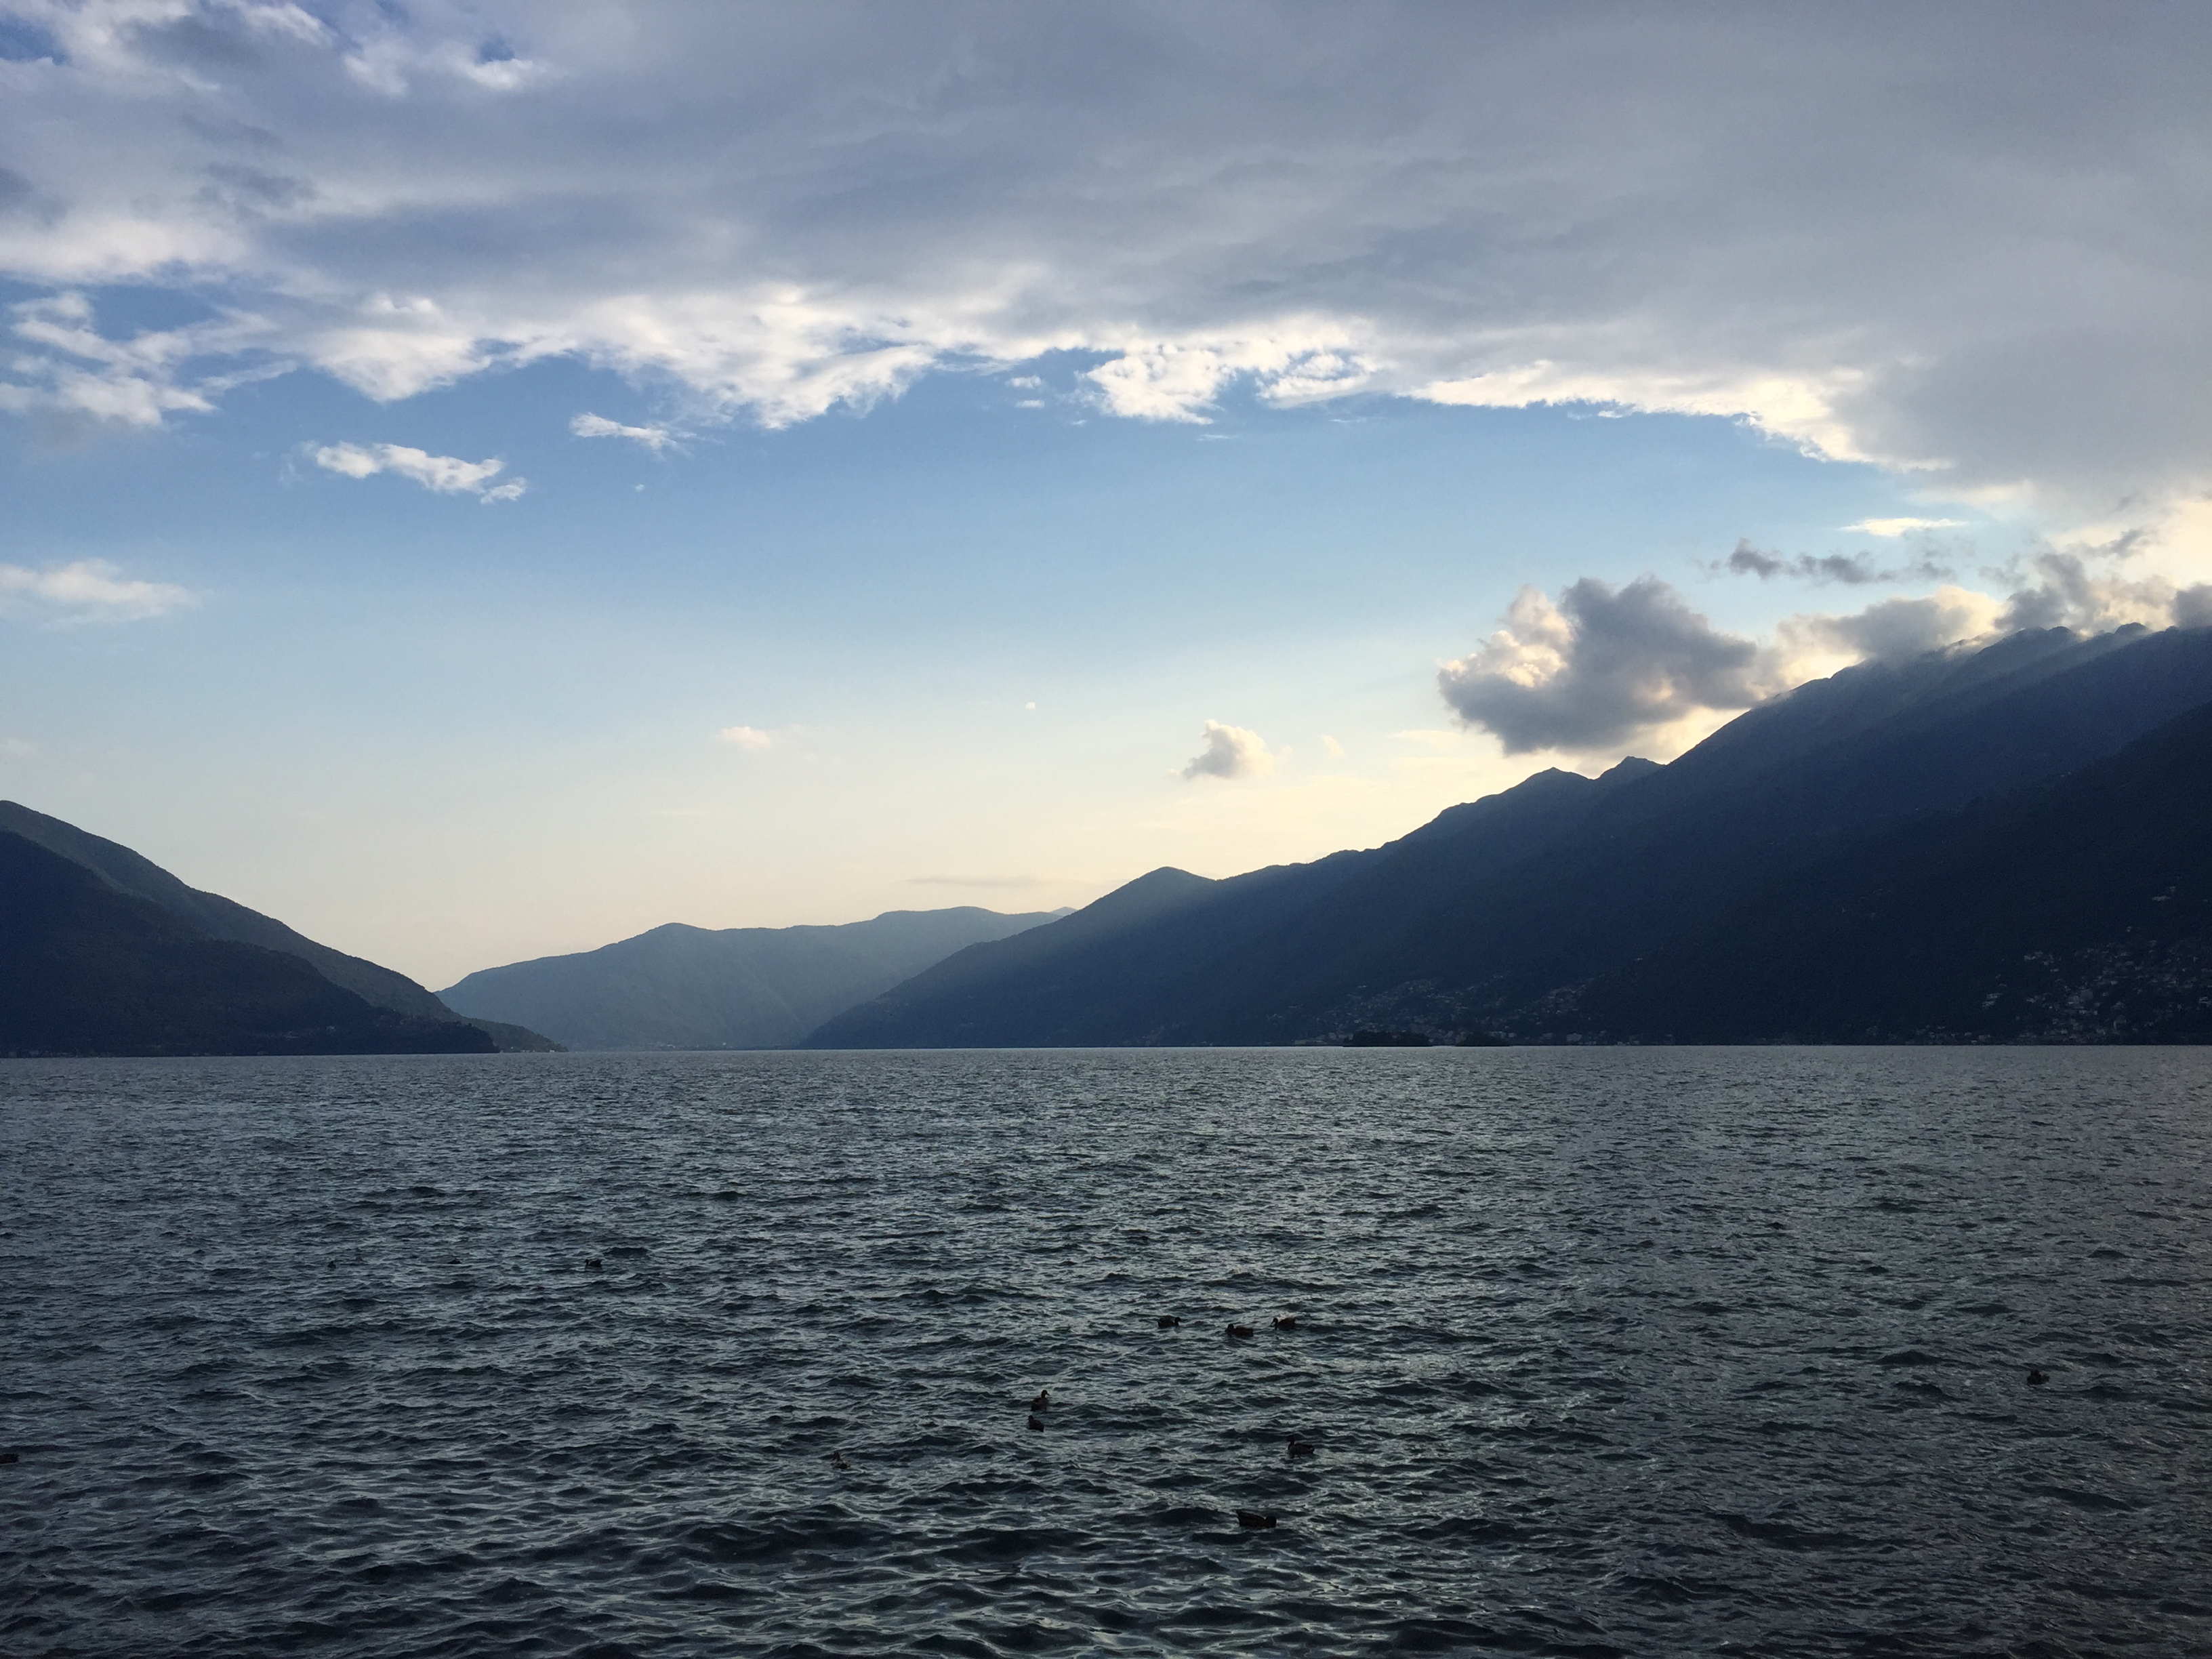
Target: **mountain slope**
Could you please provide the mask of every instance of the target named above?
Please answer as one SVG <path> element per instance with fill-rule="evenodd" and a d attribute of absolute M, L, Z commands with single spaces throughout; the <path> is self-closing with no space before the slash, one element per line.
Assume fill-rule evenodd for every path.
<path fill-rule="evenodd" d="M 722 1049 L 790 1046 L 822 1022 L 978 940 L 1001 939 L 1052 920 L 1054 912 L 1007 915 L 970 906 L 923 912 L 890 912 L 869 921 L 838 926 L 709 930 L 673 923 L 592 951 L 530 961 L 473 973 L 441 994 L 447 1005 L 471 1017 L 526 1023 L 573 1048 Z"/>
<path fill-rule="evenodd" d="M 491 1052 L 489 1036 L 466 1024 L 393 1012 L 334 984 L 295 955 L 215 938 L 147 899 L 123 890 L 95 872 L 21 836 L 0 830 L 0 1054 L 130 1054 Z"/>
<path fill-rule="evenodd" d="M 427 989 L 397 971 L 321 945 L 276 920 L 216 894 L 198 890 L 131 849 L 14 802 L 0 800 L 0 830 L 15 834 L 103 877 L 114 888 L 152 902 L 207 936 L 284 952 L 308 963 L 325 978 L 377 1006 L 428 1020 L 452 1020 L 455 1013 Z M 492 1024 L 483 1027 L 501 1049 L 544 1049 L 556 1046 L 533 1031 Z"/>
<path fill-rule="evenodd" d="M 1581 823 L 1599 799 L 1651 769 L 1650 762 L 1629 761 L 1600 781 L 1553 769 L 1500 795 L 1453 809 L 1413 836 L 1384 848 L 1340 853 L 1310 866 L 1275 866 L 1217 882 L 1170 869 L 1152 872 L 1057 923 L 1004 943 L 972 947 L 812 1033 L 808 1047 L 1051 1046 L 1218 1041 L 1276 1041 L 1302 1034 L 1249 1027 L 1240 1003 L 1252 996 L 1292 1000 L 1312 975 L 1329 973 L 1373 914 L 1355 897 L 1347 908 L 1338 902 L 1407 871 L 1446 863 L 1466 872 L 1509 871 Z"/>
<path fill-rule="evenodd" d="M 1298 1042 L 1366 1025 L 1462 1029 L 1519 1023 L 1553 995 L 1647 953 L 1703 914 L 1884 829 L 2080 768 L 2212 696 L 2212 630 L 2131 630 L 2085 639 L 2058 630 L 2021 635 L 1980 650 L 1936 653 L 1901 665 L 1863 665 L 1750 712 L 1668 767 L 1628 763 L 1601 781 L 1552 772 L 1440 817 L 1389 846 L 1211 884 L 1172 910 L 1094 942 L 1075 929 L 1087 911 L 1009 946 L 978 945 L 817 1029 L 811 1047 Z"/>
<path fill-rule="evenodd" d="M 1555 1015 L 1591 1036 L 1722 1042 L 1772 1038 L 1826 1042 L 1940 1040 L 2212 1041 L 2212 706 L 2181 716 L 2110 758 L 2002 799 L 1891 831 L 1756 891 L 1650 955 L 1563 1000 Z"/>

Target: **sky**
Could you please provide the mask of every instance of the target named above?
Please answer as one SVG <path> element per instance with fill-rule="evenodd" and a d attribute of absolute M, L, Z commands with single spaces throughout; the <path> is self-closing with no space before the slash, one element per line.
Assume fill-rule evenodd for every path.
<path fill-rule="evenodd" d="M 1843 666 L 2039 627 L 2212 623 L 2212 12 L 2198 7 L 809 3 L 0 0 L 0 792 L 427 984 L 682 921 L 709 927 L 851 921 L 892 908 L 1076 905 L 1161 864 L 1215 876 L 1382 842 L 1549 765 L 1593 773 L 1630 752 L 1667 759 L 1755 702 Z"/>

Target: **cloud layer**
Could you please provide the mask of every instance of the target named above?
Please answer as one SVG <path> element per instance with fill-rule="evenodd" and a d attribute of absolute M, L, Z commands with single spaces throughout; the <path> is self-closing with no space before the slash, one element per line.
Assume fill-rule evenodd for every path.
<path fill-rule="evenodd" d="M 930 369 L 1074 353 L 1066 373 L 1101 408 L 1133 418 L 1200 422 L 1232 386 L 1287 404 L 1367 390 L 1490 406 L 1571 399 L 1741 417 L 1819 451 L 1917 469 L 1953 497 L 2027 495 L 2062 513 L 2139 515 L 2212 482 L 2212 308 L 2203 305 L 2202 254 L 2212 216 L 2197 161 L 2212 144 L 2212 11 L 2142 10 L 2125 27 L 2060 5 L 1747 9 L 969 5 L 642 7 L 590 0 L 427 0 L 403 9 L 343 0 L 0 0 L 15 47 L 0 77 L 0 272 L 40 292 L 13 310 L 0 406 L 142 424 L 210 408 L 238 378 L 308 365 L 382 399 L 556 355 L 622 370 L 694 411 L 785 422 L 894 393 Z M 197 300 L 198 319 L 134 331 L 94 300 L 106 284 L 155 284 Z"/>

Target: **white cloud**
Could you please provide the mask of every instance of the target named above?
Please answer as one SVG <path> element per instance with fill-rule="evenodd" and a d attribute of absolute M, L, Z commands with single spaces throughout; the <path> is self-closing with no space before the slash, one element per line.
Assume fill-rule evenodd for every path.
<path fill-rule="evenodd" d="M 783 734 L 775 732 L 748 726 L 739 725 L 721 729 L 716 734 L 718 740 L 749 752 L 763 752 L 777 745 Z"/>
<path fill-rule="evenodd" d="M 1910 533 L 1937 529 L 1963 527 L 1966 521 L 1946 518 L 1893 517 L 1864 519 L 1841 527 L 1845 532 L 1860 532 L 1887 538 L 1899 538 Z"/>
<path fill-rule="evenodd" d="M 1109 412 L 1134 418 L 1204 423 L 1210 418 L 1206 413 L 1225 385 L 1235 380 L 1253 380 L 1269 399 L 1284 404 L 1307 402 L 1362 389 L 1372 380 L 1371 366 L 1347 349 L 1350 338 L 1343 327 L 1319 319 L 1300 319 L 1296 332 L 1211 343 L 1160 342 L 1138 346 L 1086 374 Z"/>
<path fill-rule="evenodd" d="M 1346 753 L 1345 748 L 1338 739 L 1328 734 L 1322 734 L 1321 740 L 1326 755 L 1331 758 L 1343 758 Z"/>
<path fill-rule="evenodd" d="M 1839 413 L 1848 398 L 1868 383 L 1865 371 L 1843 364 L 1780 374 L 1731 362 L 1717 352 L 1706 361 L 1680 368 L 1656 363 L 1607 362 L 1584 345 L 1580 363 L 1542 356 L 1460 379 L 1435 380 L 1414 388 L 1413 394 L 1441 404 L 1492 408 L 1525 408 L 1586 404 L 1618 410 L 1741 417 L 1817 455 L 1836 459 L 1884 461 L 1910 470 L 1924 470 L 1933 463 L 1907 453 L 1887 454 Z M 1638 349 L 1649 357 L 1666 355 L 1659 342 L 1646 342 Z"/>
<path fill-rule="evenodd" d="M 675 441 L 674 434 L 666 427 L 656 425 L 643 426 L 626 425 L 587 411 L 578 415 L 570 422 L 570 433 L 579 437 L 621 437 L 640 443 L 657 453 Z"/>
<path fill-rule="evenodd" d="M 475 495 L 483 502 L 512 501 L 525 494 L 527 481 L 516 479 L 495 486 L 489 482 L 505 468 L 498 458 L 472 463 L 453 457 L 433 455 L 418 448 L 391 444 L 365 446 L 341 443 L 314 448 L 312 458 L 319 467 L 351 478 L 363 479 L 386 472 L 411 480 L 436 493 Z"/>
<path fill-rule="evenodd" d="M 1274 759 L 1263 738 L 1254 731 L 1208 720 L 1203 726 L 1204 748 L 1178 774 L 1186 781 L 1208 777 L 1227 780 L 1262 775 L 1273 769 Z"/>
<path fill-rule="evenodd" d="M 111 622 L 147 619 L 197 603 L 197 596 L 180 586 L 125 577 L 108 561 L 90 559 L 39 569 L 0 563 L 0 609 L 28 610 L 62 622 Z"/>
<path fill-rule="evenodd" d="M 0 274 L 58 296 L 104 283 L 161 286 L 205 302 L 207 324 L 140 332 L 20 312 L 0 405 L 142 424 L 210 405 L 230 378 L 304 363 L 388 399 L 487 371 L 564 356 L 774 426 L 894 394 L 933 367 L 1018 366 L 1050 351 L 1098 354 L 1085 386 L 1103 409 L 1135 418 L 1203 423 L 1232 386 L 1289 403 L 1370 392 L 1491 406 L 1572 403 L 1738 417 L 1816 452 L 1922 471 L 1930 494 L 2146 521 L 2212 480 L 2212 315 L 2202 304 L 2201 252 L 2212 217 L 2193 160 L 2212 143 L 2212 16 L 2177 7 L 2113 30 L 2087 11 L 1887 7 L 1672 14 L 1632 8 L 983 8 L 952 27 L 939 8 L 617 8 L 586 0 L 307 9 L 234 0 L 0 1 L 49 57 L 0 64 Z"/>

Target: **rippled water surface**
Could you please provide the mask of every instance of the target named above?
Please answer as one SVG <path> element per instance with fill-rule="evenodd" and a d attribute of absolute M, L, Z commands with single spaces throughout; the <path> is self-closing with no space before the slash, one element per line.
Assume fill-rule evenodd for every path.
<path fill-rule="evenodd" d="M 2212 1651 L 2211 1054 L 2185 1051 L 1507 1050 L 756 1055 L 0 1063 L 0 1652 L 34 1654 L 1313 1654 L 2178 1655 Z"/>

